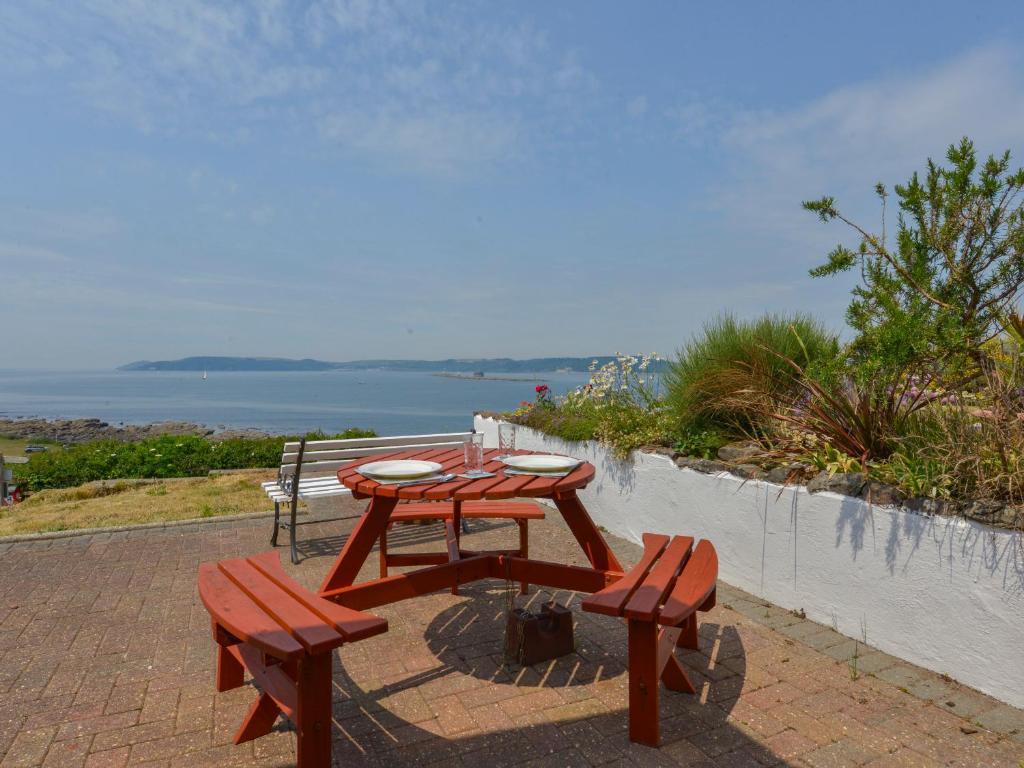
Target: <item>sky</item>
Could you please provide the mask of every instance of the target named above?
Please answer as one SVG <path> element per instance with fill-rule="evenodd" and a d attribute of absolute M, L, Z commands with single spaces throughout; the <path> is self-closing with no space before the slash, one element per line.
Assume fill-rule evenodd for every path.
<path fill-rule="evenodd" d="M 213 354 L 306 357 L 323 359 L 576 356 L 629 352 L 673 353 L 706 321 L 719 313 L 809 312 L 841 332 L 850 279 L 811 279 L 807 273 L 837 242 L 855 243 L 850 232 L 801 210 L 800 201 L 831 194 L 843 210 L 874 229 L 880 220 L 873 184 L 897 184 L 967 134 L 984 154 L 1009 149 L 1024 166 L 1024 4 L 1017 2 L 557 2 L 380 2 L 340 0 L 241 2 L 102 0 L 59 2 L 9 0 L 0 5 L 0 311 L 7 368 L 107 368 L 134 360 Z"/>

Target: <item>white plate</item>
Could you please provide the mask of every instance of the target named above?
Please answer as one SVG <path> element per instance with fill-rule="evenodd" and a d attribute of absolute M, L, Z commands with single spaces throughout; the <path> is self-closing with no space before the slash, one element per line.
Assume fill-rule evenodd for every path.
<path fill-rule="evenodd" d="M 537 472 L 563 472 L 573 469 L 581 463 L 578 459 L 556 455 L 523 455 L 509 457 L 503 460 L 505 464 L 518 470 Z"/>
<path fill-rule="evenodd" d="M 387 460 L 369 463 L 361 466 L 358 471 L 365 476 L 382 478 L 391 480 L 398 479 L 412 479 L 429 476 L 438 473 L 442 468 L 441 464 L 434 462 L 414 460 Z"/>

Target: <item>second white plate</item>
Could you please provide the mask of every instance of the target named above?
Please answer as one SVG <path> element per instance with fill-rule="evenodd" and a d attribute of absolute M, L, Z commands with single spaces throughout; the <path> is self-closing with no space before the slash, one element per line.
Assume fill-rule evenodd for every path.
<path fill-rule="evenodd" d="M 503 460 L 505 464 L 518 470 L 537 472 L 550 472 L 555 473 L 564 472 L 572 469 L 582 463 L 578 460 L 570 457 L 555 455 L 523 455 L 509 457 Z"/>

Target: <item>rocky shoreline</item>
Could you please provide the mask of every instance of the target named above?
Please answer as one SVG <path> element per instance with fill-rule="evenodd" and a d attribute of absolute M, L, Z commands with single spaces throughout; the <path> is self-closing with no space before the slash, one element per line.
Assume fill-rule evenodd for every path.
<path fill-rule="evenodd" d="M 67 445 L 84 443 L 97 440 L 116 440 L 126 442 L 135 442 L 165 435 L 192 435 L 225 439 L 231 437 L 266 437 L 267 433 L 256 430 L 216 430 L 206 426 L 188 422 L 169 421 L 138 425 L 126 424 L 112 425 L 99 419 L 65 419 L 18 418 L 14 419 L 0 419 L 0 435 L 10 438 L 46 442 L 54 442 Z"/>

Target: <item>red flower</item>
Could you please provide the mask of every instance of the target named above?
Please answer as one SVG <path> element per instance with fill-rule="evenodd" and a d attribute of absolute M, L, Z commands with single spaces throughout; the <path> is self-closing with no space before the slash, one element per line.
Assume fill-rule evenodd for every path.
<path fill-rule="evenodd" d="M 544 384 L 540 384 L 535 387 L 535 391 L 538 393 L 542 393 L 548 391 L 549 387 L 548 386 Z"/>

